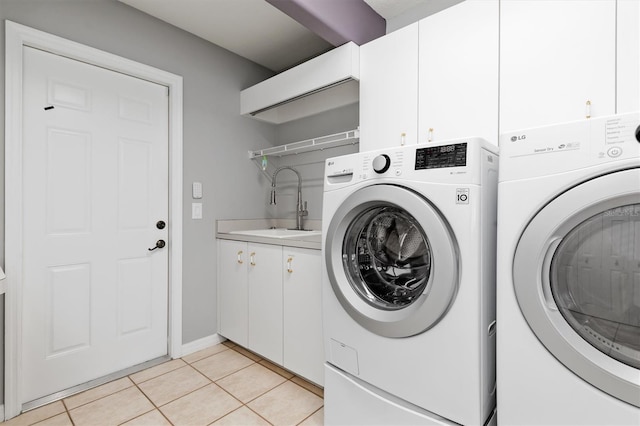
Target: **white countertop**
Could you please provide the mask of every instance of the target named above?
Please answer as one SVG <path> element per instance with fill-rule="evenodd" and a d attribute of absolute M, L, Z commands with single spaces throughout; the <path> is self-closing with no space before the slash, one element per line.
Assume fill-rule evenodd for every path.
<path fill-rule="evenodd" d="M 279 219 L 252 219 L 248 220 L 218 220 L 216 225 L 216 238 L 230 240 L 243 241 L 284 246 L 293 247 L 306 248 L 320 250 L 322 243 L 322 235 L 314 232 L 310 235 L 300 235 L 283 238 L 276 238 L 265 236 L 236 233 L 238 231 L 257 230 L 261 230 L 273 228 L 292 228 L 296 226 L 293 220 Z M 321 222 L 316 220 L 308 220 L 304 222 L 305 229 L 320 230 L 321 226 Z"/>

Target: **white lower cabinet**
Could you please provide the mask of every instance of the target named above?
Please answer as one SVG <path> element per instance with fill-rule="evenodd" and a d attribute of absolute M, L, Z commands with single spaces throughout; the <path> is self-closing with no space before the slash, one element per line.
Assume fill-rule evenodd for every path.
<path fill-rule="evenodd" d="M 247 242 L 226 240 L 218 240 L 218 271 L 217 284 L 218 329 L 220 334 L 240 345 L 247 347 L 248 341 L 248 283 L 247 260 L 248 253 Z"/>
<path fill-rule="evenodd" d="M 322 385 L 324 356 L 322 330 L 321 287 L 321 262 L 319 250 L 218 239 L 218 324 L 219 334 L 308 380 Z"/>
<path fill-rule="evenodd" d="M 283 247 L 283 252 L 286 270 L 283 281 L 284 307 L 284 364 L 287 368 L 316 383 L 323 385 L 324 370 L 323 366 L 324 360 L 321 295 L 321 266 L 320 251 L 300 248 Z"/>
<path fill-rule="evenodd" d="M 283 338 L 282 334 L 283 320 L 282 278 L 283 274 L 281 265 L 282 255 L 282 246 L 248 243 L 248 249 L 249 255 L 248 278 L 248 348 L 274 362 L 283 365 Z"/>

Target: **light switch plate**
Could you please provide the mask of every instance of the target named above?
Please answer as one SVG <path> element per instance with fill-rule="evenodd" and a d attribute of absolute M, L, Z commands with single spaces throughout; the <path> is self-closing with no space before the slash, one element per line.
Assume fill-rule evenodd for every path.
<path fill-rule="evenodd" d="M 203 218 L 203 214 L 202 203 L 192 203 L 192 219 L 201 219 Z"/>

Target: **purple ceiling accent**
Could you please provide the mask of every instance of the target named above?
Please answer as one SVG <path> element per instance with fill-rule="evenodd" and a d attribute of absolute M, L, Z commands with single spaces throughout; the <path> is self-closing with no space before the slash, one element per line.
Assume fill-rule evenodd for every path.
<path fill-rule="evenodd" d="M 362 0 L 265 0 L 336 47 L 350 41 L 360 45 L 384 35 L 386 28 L 386 21 Z"/>

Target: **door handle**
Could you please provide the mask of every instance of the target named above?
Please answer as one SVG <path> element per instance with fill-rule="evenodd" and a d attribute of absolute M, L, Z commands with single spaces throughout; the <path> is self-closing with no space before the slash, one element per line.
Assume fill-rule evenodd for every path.
<path fill-rule="evenodd" d="M 148 248 L 149 251 L 154 251 L 152 250 L 160 249 L 165 247 L 166 243 L 163 239 L 157 241 L 155 247 L 151 248 Z"/>

